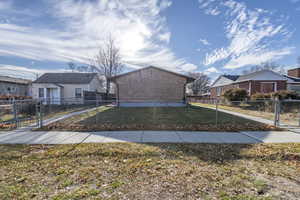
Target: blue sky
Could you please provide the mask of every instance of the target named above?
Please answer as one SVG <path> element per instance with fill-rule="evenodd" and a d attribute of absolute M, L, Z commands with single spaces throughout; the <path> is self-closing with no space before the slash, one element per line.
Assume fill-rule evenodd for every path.
<path fill-rule="evenodd" d="M 300 22 L 300 0 L 176 0 L 55 0 L 0 0 L 0 74 L 34 79 L 38 73 L 65 71 L 67 66 L 66 62 L 85 63 L 96 54 L 98 48 L 110 33 L 114 36 L 121 51 L 124 63 L 128 66 L 127 70 L 132 70 L 149 64 L 184 73 L 191 71 L 201 71 L 214 78 L 223 73 L 236 74 L 254 65 L 269 61 L 273 61 L 290 68 L 295 66 L 297 57 L 300 56 Z"/>

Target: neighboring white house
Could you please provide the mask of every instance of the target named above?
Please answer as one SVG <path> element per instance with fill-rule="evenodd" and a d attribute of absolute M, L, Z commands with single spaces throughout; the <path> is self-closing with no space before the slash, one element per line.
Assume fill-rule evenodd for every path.
<path fill-rule="evenodd" d="M 103 92 L 102 82 L 97 74 L 98 73 L 45 73 L 40 77 L 32 83 L 32 95 L 34 99 L 44 99 L 49 104 L 74 103 L 83 103 L 84 97 L 84 91 L 95 92 Z"/>

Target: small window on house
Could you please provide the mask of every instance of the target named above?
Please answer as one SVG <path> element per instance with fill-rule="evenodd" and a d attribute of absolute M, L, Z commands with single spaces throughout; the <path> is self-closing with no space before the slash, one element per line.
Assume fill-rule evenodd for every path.
<path fill-rule="evenodd" d="M 75 88 L 75 97 L 77 98 L 81 98 L 82 96 L 82 88 Z"/>
<path fill-rule="evenodd" d="M 39 98 L 44 98 L 44 88 L 39 88 L 38 94 L 39 96 Z"/>

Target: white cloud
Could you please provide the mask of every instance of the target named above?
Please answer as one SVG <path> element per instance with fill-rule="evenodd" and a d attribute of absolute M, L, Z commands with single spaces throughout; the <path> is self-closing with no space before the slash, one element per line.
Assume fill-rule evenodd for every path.
<path fill-rule="evenodd" d="M 256 54 L 248 54 L 235 58 L 232 59 L 223 67 L 229 69 L 234 69 L 249 65 L 256 65 L 272 60 L 277 60 L 283 57 L 284 56 L 291 54 L 293 48 L 284 48 L 286 49 L 276 50 L 272 51 L 260 52 Z"/>
<path fill-rule="evenodd" d="M 210 65 L 218 61 L 228 58 L 230 56 L 230 52 L 226 49 L 222 48 L 218 49 L 216 49 L 211 53 L 207 53 L 205 59 L 203 63 L 205 65 Z"/>
<path fill-rule="evenodd" d="M 0 55 L 5 56 L 13 56 L 42 61 L 48 61 L 67 62 L 71 60 L 77 62 L 87 62 L 87 58 L 94 55 L 101 44 L 108 34 L 112 34 L 116 39 L 119 46 L 125 62 L 130 66 L 143 65 L 155 65 L 176 70 L 180 70 L 182 65 L 189 64 L 183 59 L 177 58 L 168 45 L 172 33 L 167 29 L 166 19 L 161 13 L 173 4 L 168 0 L 150 0 L 146 1 L 138 0 L 115 0 L 105 1 L 101 0 L 93 1 L 59 0 L 53 0 L 51 1 L 45 1 L 51 15 L 62 28 L 60 29 L 31 27 L 14 24 L 0 24 Z"/>
<path fill-rule="evenodd" d="M 202 44 L 207 46 L 211 44 L 205 39 L 199 39 L 199 42 L 203 43 Z"/>
<path fill-rule="evenodd" d="M 159 35 L 159 39 L 162 41 L 164 41 L 168 43 L 169 43 L 171 35 L 171 33 L 169 32 L 167 32 Z"/>
<path fill-rule="evenodd" d="M 3 75 L 14 77 L 25 78 L 33 80 L 35 80 L 37 76 L 39 76 L 44 73 L 51 72 L 61 72 L 68 71 L 63 69 L 55 70 L 47 70 L 35 69 L 28 67 L 12 65 L 0 64 L 0 74 Z"/>
<path fill-rule="evenodd" d="M 219 69 L 218 71 L 215 67 L 211 67 L 207 69 L 203 72 L 207 74 L 215 73 L 219 73 Z"/>
<path fill-rule="evenodd" d="M 273 22 L 272 13 L 262 9 L 256 9 L 252 10 L 247 7 L 245 3 L 242 3 L 232 0 L 214 2 L 216 1 L 207 0 L 204 9 L 206 11 L 213 8 L 216 8 L 226 13 L 226 21 L 225 32 L 229 45 L 225 47 L 218 48 L 207 54 L 203 63 L 205 65 L 210 65 L 221 61 L 225 62 L 225 67 L 232 69 L 260 63 L 265 61 L 278 59 L 291 53 L 292 47 L 285 47 L 284 42 L 293 34 L 285 28 L 284 22 L 277 22 L 281 20 L 279 19 Z"/>
<path fill-rule="evenodd" d="M 189 72 L 193 71 L 197 69 L 197 66 L 193 64 L 186 64 L 181 66 L 181 70 L 185 72 Z"/>
<path fill-rule="evenodd" d="M 211 15 L 216 16 L 220 14 L 221 12 L 216 8 L 210 8 L 206 10 L 205 13 Z"/>
<path fill-rule="evenodd" d="M 0 10 L 4 10 L 9 9 L 12 7 L 12 1 L 10 0 L 6 0 L 4 1 L 0 1 Z"/>

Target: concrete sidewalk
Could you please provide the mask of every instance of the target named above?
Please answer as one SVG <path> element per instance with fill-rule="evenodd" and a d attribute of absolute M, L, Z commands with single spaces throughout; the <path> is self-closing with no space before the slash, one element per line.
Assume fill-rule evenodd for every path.
<path fill-rule="evenodd" d="M 11 131 L 13 132 L 0 133 L 0 144 L 66 144 L 89 143 L 108 143 L 125 142 L 148 143 L 215 143 L 219 144 L 223 143 L 240 144 L 270 143 L 300 143 L 300 134 L 287 131 L 288 132 L 214 132 L 168 131 L 114 131 L 92 132 L 60 132 L 54 131 L 48 132 L 44 131 L 40 132 L 28 131 Z"/>

